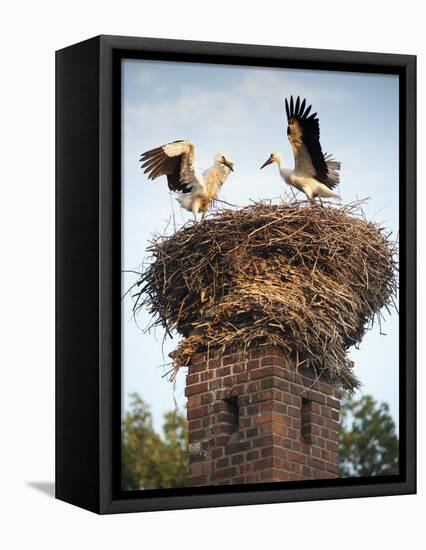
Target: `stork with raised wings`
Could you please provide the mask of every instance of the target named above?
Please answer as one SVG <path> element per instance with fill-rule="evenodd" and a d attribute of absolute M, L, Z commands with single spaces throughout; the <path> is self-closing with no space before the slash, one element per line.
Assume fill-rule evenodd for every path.
<path fill-rule="evenodd" d="M 294 104 L 292 95 L 289 103 L 286 97 L 285 104 L 288 124 L 287 135 L 294 154 L 295 164 L 294 169 L 286 168 L 281 154 L 277 152 L 271 154 L 261 168 L 276 162 L 281 176 L 287 184 L 303 192 L 311 204 L 314 202 L 315 197 L 340 198 L 333 190 L 340 181 L 340 172 L 341 163 L 333 159 L 331 155 L 321 152 L 319 121 L 316 113 L 309 115 L 312 106 L 306 107 L 306 100 L 301 101 L 299 96 Z"/>
<path fill-rule="evenodd" d="M 198 212 L 201 211 L 203 220 L 209 208 L 218 195 L 221 187 L 233 169 L 234 163 L 223 154 L 217 154 L 214 159 L 214 164 L 202 173 L 199 173 L 195 165 L 194 156 L 194 144 L 186 140 L 178 140 L 153 149 L 142 154 L 140 159 L 144 173 L 148 173 L 148 178 L 153 180 L 163 175 L 167 176 L 169 190 L 176 192 L 176 197 L 182 208 L 192 212 L 196 222 Z"/>

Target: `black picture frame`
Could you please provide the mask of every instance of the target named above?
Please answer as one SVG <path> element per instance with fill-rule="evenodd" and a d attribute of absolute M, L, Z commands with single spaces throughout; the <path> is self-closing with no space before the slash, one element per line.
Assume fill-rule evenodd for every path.
<path fill-rule="evenodd" d="M 405 494 L 416 493 L 416 56 L 406 55 L 322 50 L 111 36 L 99 36 L 56 52 L 56 497 L 99 514 L 233 505 Z M 276 483 L 237 486 L 175 489 L 121 493 L 119 485 L 121 404 L 120 337 L 120 64 L 121 58 L 131 58 L 278 67 L 398 74 L 400 85 L 400 350 L 400 474 L 396 476 Z"/>

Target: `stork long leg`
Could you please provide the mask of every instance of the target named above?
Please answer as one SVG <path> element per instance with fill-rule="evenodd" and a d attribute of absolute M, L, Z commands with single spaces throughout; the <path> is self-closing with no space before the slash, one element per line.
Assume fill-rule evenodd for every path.
<path fill-rule="evenodd" d="M 290 186 L 290 190 L 292 194 L 293 198 L 293 199 L 296 203 L 297 199 L 296 195 L 295 193 L 292 187 L 293 186 Z"/>
<path fill-rule="evenodd" d="M 198 222 L 197 221 L 197 216 L 199 209 L 199 202 L 198 200 L 194 200 L 192 204 L 192 210 L 194 217 L 194 223 Z"/>
<path fill-rule="evenodd" d="M 315 205 L 315 201 L 311 189 L 304 189 L 304 192 L 307 198 L 307 202 L 309 206 L 311 206 Z"/>

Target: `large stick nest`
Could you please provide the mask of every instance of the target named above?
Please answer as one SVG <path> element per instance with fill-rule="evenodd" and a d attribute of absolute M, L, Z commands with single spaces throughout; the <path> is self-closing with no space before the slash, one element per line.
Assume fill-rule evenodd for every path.
<path fill-rule="evenodd" d="M 187 225 L 170 236 L 156 236 L 148 247 L 152 259 L 137 282 L 139 288 L 134 306 L 135 314 L 142 307 L 147 307 L 153 318 L 152 325 L 160 325 L 170 334 L 175 330 L 184 337 L 171 355 L 175 368 L 187 365 L 194 353 L 211 349 L 244 349 L 254 345 L 270 344 L 282 347 L 297 364 L 310 367 L 346 389 L 353 390 L 359 384 L 347 355 L 348 348 L 360 342 L 365 332 L 380 315 L 380 309 L 391 306 L 396 292 L 396 246 L 378 225 L 365 220 L 357 203 L 342 207 L 318 206 L 307 207 L 299 203 L 275 205 L 256 203 L 242 209 L 218 211 L 202 223 Z"/>

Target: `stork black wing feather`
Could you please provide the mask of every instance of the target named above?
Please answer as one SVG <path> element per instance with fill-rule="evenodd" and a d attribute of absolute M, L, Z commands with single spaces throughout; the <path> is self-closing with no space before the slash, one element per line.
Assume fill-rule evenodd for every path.
<path fill-rule="evenodd" d="M 287 98 L 285 98 L 285 106 L 287 118 L 288 121 L 290 117 L 290 113 L 289 106 Z"/>
<path fill-rule="evenodd" d="M 295 115 L 298 116 L 299 116 L 300 112 L 299 114 L 300 100 L 300 96 L 298 96 L 296 101 L 295 108 Z"/>
<path fill-rule="evenodd" d="M 148 178 L 153 180 L 158 177 L 163 175 L 167 176 L 168 184 L 169 189 L 176 192 L 189 193 L 192 189 L 181 181 L 181 171 L 182 155 L 172 156 L 168 156 L 164 150 L 164 146 L 149 150 L 143 153 L 140 158 L 141 168 L 144 169 L 144 173 L 148 173 Z M 179 142 L 183 140 L 178 140 L 175 142 Z"/>
<path fill-rule="evenodd" d="M 313 167 L 315 171 L 315 179 L 325 184 L 331 189 L 337 185 L 330 178 L 327 164 L 322 151 L 320 141 L 320 133 L 319 122 L 316 111 L 308 117 L 311 110 L 311 104 L 305 109 L 306 102 L 305 98 L 300 105 L 300 98 L 298 97 L 294 106 L 293 96 L 291 95 L 289 105 L 286 98 L 286 108 L 287 118 L 289 125 L 287 129 L 288 136 L 291 131 L 290 125 L 296 123 L 301 131 L 301 138 L 311 159 Z"/>

